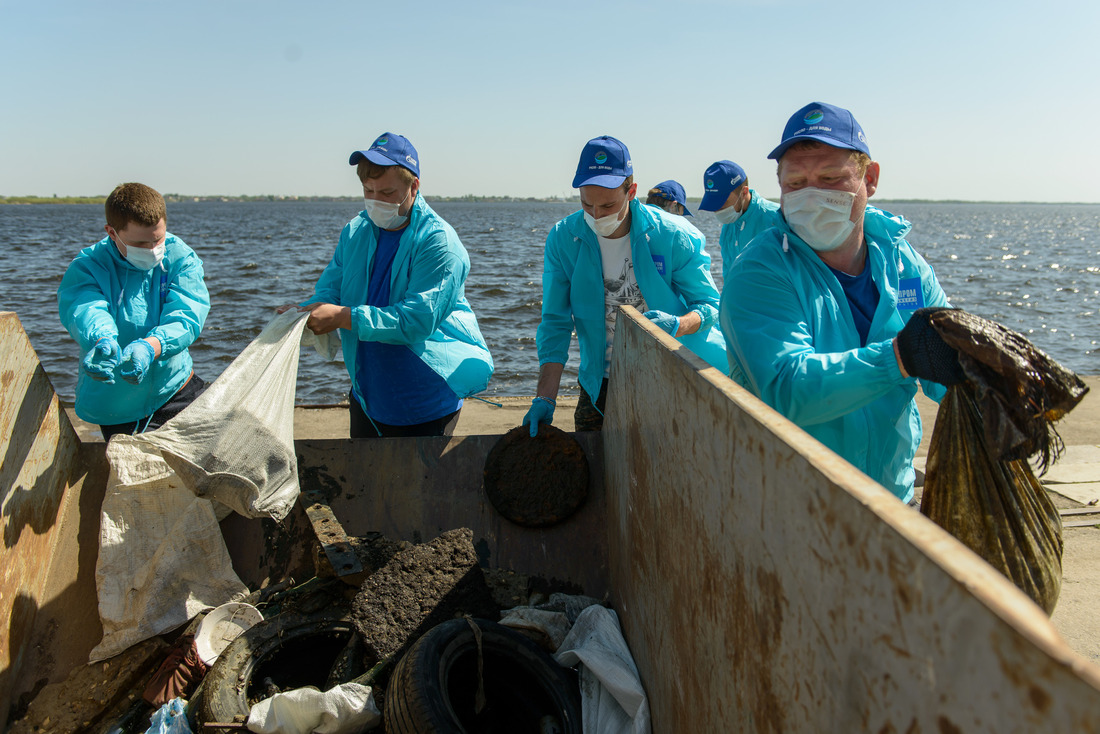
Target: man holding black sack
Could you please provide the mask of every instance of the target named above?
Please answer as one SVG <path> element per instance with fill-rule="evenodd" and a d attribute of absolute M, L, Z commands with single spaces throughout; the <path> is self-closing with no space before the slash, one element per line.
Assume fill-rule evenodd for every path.
<path fill-rule="evenodd" d="M 938 401 L 948 385 L 963 379 L 957 356 L 928 325 L 926 311 L 909 323 L 918 309 L 950 305 L 931 268 L 904 238 L 912 227 L 905 219 L 866 205 L 878 186 L 880 165 L 872 161 L 864 132 L 848 110 L 815 101 L 790 117 L 779 145 L 767 156 L 778 161 L 782 216 L 776 227 L 759 234 L 730 267 L 720 307 L 721 326 L 728 345 L 732 378 L 906 502 L 913 500 L 915 472 L 911 464 L 921 437 L 921 422 L 914 399 L 919 376 L 926 394 Z"/>

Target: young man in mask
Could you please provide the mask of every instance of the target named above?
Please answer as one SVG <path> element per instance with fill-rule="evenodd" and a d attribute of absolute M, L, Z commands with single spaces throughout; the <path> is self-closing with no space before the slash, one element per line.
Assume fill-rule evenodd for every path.
<path fill-rule="evenodd" d="M 710 259 L 704 249 L 704 237 L 682 217 L 638 202 L 630 155 L 623 142 L 604 135 L 584 145 L 572 187 L 579 189 L 582 209 L 557 223 L 548 235 L 544 252 L 542 320 L 535 336 L 541 369 L 535 398 L 523 421 L 534 437 L 540 424 L 551 424 L 573 330 L 577 333 L 580 350 L 579 380 L 582 390 L 575 413 L 575 430 L 601 430 L 617 307 L 629 304 L 712 365 L 726 372 L 725 345 L 716 326 L 718 294 L 710 274 Z"/>
<path fill-rule="evenodd" d="M 942 385 L 923 381 L 928 378 L 947 384 L 959 380 L 957 358 L 948 347 L 947 354 L 929 355 L 910 338 L 924 323 L 919 316 L 910 321 L 916 309 L 949 304 L 930 266 L 904 238 L 912 226 L 904 219 L 867 205 L 879 182 L 880 165 L 871 160 L 865 134 L 849 111 L 817 101 L 798 110 L 787 123 L 780 143 L 767 157 L 778 161 L 782 217 L 777 226 L 758 235 L 731 265 L 721 304 L 721 327 L 729 346 L 731 377 L 906 502 L 913 498 L 914 474 L 912 462 L 922 431 L 914 398 L 918 383 L 903 366 L 934 359 L 936 369 L 919 369 L 925 392 L 938 401 L 945 391 Z"/>
<path fill-rule="evenodd" d="M 350 428 L 352 437 L 452 435 L 462 406 L 462 399 L 486 389 L 494 365 L 473 313 L 463 293 L 470 265 L 468 255 L 454 229 L 430 208 L 419 192 L 419 155 L 404 136 L 384 132 L 367 150 L 355 151 L 348 162 L 355 167 L 364 192 L 364 211 L 344 227 L 333 258 L 320 276 L 313 295 L 300 309 L 311 311 L 306 326 L 318 335 L 340 329 L 344 361 L 351 379 Z"/>
<path fill-rule="evenodd" d="M 704 195 L 698 207 L 700 211 L 712 211 L 720 224 L 720 250 L 722 257 L 723 290 L 729 275 L 729 269 L 736 257 L 757 234 L 777 224 L 780 218 L 778 205 L 762 197 L 748 186 L 747 175 L 741 166 L 728 160 L 714 162 L 704 173 Z"/>
<path fill-rule="evenodd" d="M 68 267 L 57 292 L 60 321 L 80 346 L 83 357 L 77 382 L 75 411 L 82 420 L 98 424 L 105 440 L 118 433 L 132 434 L 158 428 L 189 405 L 204 389 L 204 381 L 194 374 L 188 349 L 199 336 L 210 308 L 202 261 L 186 243 L 166 231 L 166 206 L 162 195 L 141 183 L 124 183 L 115 188 L 105 201 L 106 238 L 81 252 Z"/>

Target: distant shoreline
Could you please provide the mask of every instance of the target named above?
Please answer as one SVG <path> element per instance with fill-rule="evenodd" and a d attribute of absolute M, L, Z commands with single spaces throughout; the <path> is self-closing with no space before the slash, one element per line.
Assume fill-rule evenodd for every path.
<path fill-rule="evenodd" d="M 271 195 L 241 196 L 209 195 L 198 196 L 174 194 L 166 194 L 164 198 L 168 203 L 197 202 L 354 202 L 361 201 L 361 197 L 343 196 L 305 196 Z M 519 197 L 466 195 L 457 197 L 435 196 L 425 196 L 427 202 L 490 203 L 570 203 L 579 204 L 579 197 Z M 883 198 L 872 200 L 872 204 L 883 202 L 906 204 L 1022 205 L 1094 206 L 1100 202 L 1057 202 L 960 200 L 894 199 Z M 0 196 L 0 205 L 103 204 L 107 195 L 97 196 Z M 688 198 L 688 204 L 697 206 L 700 200 Z M 764 197 L 775 201 L 780 200 L 777 195 Z"/>

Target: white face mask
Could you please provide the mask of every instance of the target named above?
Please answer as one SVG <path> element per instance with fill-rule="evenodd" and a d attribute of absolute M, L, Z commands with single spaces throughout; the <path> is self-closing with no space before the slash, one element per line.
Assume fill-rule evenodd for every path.
<path fill-rule="evenodd" d="M 617 212 L 597 219 L 592 216 L 588 212 L 584 212 L 584 218 L 589 227 L 598 235 L 602 237 L 610 237 L 622 224 L 623 220 L 619 219 L 619 215 L 629 204 L 629 199 L 624 207 Z"/>
<path fill-rule="evenodd" d="M 855 228 L 855 223 L 851 220 L 852 208 L 857 196 L 851 192 L 807 187 L 781 196 L 781 209 L 792 231 L 817 252 L 826 252 L 838 248 L 845 242 Z"/>
<path fill-rule="evenodd" d="M 722 209 L 715 211 L 714 215 L 718 222 L 723 225 L 731 224 L 738 220 L 742 213 L 736 210 L 736 204 L 734 204 Z"/>
<path fill-rule="evenodd" d="M 405 197 L 401 202 L 396 204 L 368 198 L 364 199 L 365 209 L 370 220 L 381 229 L 393 230 L 401 226 L 408 220 L 408 215 L 402 215 L 398 212 L 408 197 L 407 193 Z"/>
<path fill-rule="evenodd" d="M 158 266 L 162 261 L 166 251 L 166 247 L 164 243 L 159 243 L 150 249 L 141 248 L 127 245 L 119 237 L 119 241 L 125 246 L 126 252 L 125 258 L 129 263 L 138 268 L 144 270 L 150 270 Z"/>

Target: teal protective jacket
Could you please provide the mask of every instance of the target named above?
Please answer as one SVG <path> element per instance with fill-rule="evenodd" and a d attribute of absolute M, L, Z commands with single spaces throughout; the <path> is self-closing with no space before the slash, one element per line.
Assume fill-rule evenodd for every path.
<path fill-rule="evenodd" d="M 57 291 L 60 322 L 78 343 L 83 357 L 101 337 L 113 336 L 123 350 L 131 341 L 153 336 L 160 342 L 162 351 L 140 384 L 132 385 L 116 374 L 113 385 L 98 381 L 78 370 L 75 411 L 82 420 L 101 425 L 114 425 L 145 418 L 161 407 L 186 383 L 192 372 L 192 358 L 187 350 L 200 334 L 209 311 L 210 303 L 201 260 L 184 241 L 168 233 L 165 242 L 166 253 L 161 264 L 149 271 L 137 268 L 124 259 L 109 237 L 81 251 L 68 268 Z"/>
<path fill-rule="evenodd" d="M 723 290 L 728 279 L 730 268 L 734 260 L 753 238 L 763 231 L 779 224 L 782 218 L 779 205 L 762 197 L 754 190 L 750 189 L 751 197 L 750 202 L 737 221 L 721 226 L 719 243 L 722 260 Z"/>
<path fill-rule="evenodd" d="M 580 351 L 579 382 L 594 402 L 599 394 L 606 368 L 605 294 L 601 256 L 597 237 L 585 221 L 581 210 L 556 223 L 548 235 L 544 255 L 542 320 L 537 331 L 536 342 L 540 365 L 550 362 L 566 364 L 572 331 L 577 333 Z M 710 273 L 710 258 L 704 249 L 705 237 L 681 217 L 642 203 L 635 198 L 629 203 L 632 220 L 630 232 L 632 260 L 636 279 L 648 308 L 682 317 L 695 306 L 716 315 L 718 293 Z M 698 332 L 677 339 L 713 366 L 726 373 L 728 366 L 724 340 L 713 317 L 709 322 L 704 316 L 704 323 Z"/>
<path fill-rule="evenodd" d="M 785 221 L 758 236 L 732 265 L 720 307 L 721 328 L 728 342 L 730 377 L 906 502 L 912 498 L 915 475 L 912 462 L 923 431 L 915 402 L 917 379 L 903 377 L 895 359 L 892 340 L 919 306 L 950 306 L 929 264 L 904 240 L 912 225 L 904 219 L 868 205 L 863 219 L 868 266 L 881 295 L 865 346 L 861 344 L 847 299 L 838 279 L 813 250 L 790 230 Z M 941 385 L 922 384 L 927 395 L 938 401 L 946 391 Z"/>
<path fill-rule="evenodd" d="M 391 267 L 389 307 L 365 306 L 380 231 L 363 212 L 343 228 L 333 257 L 316 284 L 314 294 L 306 303 L 324 302 L 351 307 L 352 331 L 339 330 L 345 364 L 351 380 L 355 381 L 358 340 L 406 345 L 449 385 L 460 399 L 484 391 L 494 370 L 493 361 L 463 290 L 470 267 L 468 255 L 454 229 L 434 212 L 418 192 Z"/>

